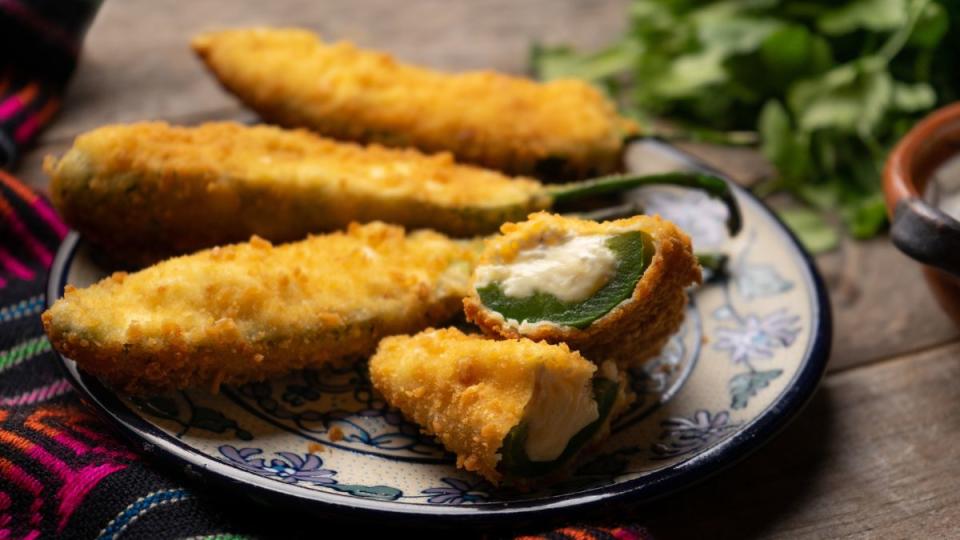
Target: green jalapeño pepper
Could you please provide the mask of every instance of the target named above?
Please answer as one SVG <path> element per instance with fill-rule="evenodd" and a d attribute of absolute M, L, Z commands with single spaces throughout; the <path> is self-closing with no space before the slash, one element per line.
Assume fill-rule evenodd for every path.
<path fill-rule="evenodd" d="M 521 478 L 526 479 L 542 477 L 558 470 L 589 442 L 608 422 L 619 391 L 619 382 L 598 376 L 593 381 L 593 392 L 599 415 L 597 419 L 583 428 L 570 439 L 561 455 L 552 461 L 530 461 L 526 451 L 526 444 L 528 436 L 527 421 L 522 421 L 509 432 L 505 438 L 501 450 L 502 458 L 498 468 L 507 478 Z"/>
<path fill-rule="evenodd" d="M 565 302 L 548 293 L 538 291 L 530 296 L 519 298 L 507 296 L 500 284 L 495 282 L 477 289 L 480 298 L 486 308 L 501 314 L 504 318 L 524 322 L 534 323 L 544 321 L 559 325 L 583 329 L 605 315 L 622 302 L 632 296 L 635 288 L 653 257 L 655 250 L 651 236 L 641 231 L 632 231 L 612 237 L 606 241 L 606 246 L 614 253 L 617 263 L 613 276 L 595 293 L 585 300 L 577 302 Z"/>

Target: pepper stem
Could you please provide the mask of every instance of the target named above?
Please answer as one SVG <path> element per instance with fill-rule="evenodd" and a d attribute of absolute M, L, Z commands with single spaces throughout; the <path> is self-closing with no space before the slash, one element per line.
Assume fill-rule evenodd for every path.
<path fill-rule="evenodd" d="M 714 272 L 721 272 L 725 271 L 728 260 L 728 256 L 722 253 L 704 252 L 699 253 L 694 253 L 701 267 L 708 269 Z"/>
<path fill-rule="evenodd" d="M 728 208 L 727 226 L 731 235 L 736 235 L 742 228 L 742 219 L 739 206 L 727 182 L 719 177 L 707 174 L 690 172 L 672 172 L 650 175 L 632 175 L 624 174 L 604 176 L 588 180 L 547 187 L 547 191 L 556 203 L 570 202 L 592 196 L 620 192 L 639 187 L 653 185 L 673 185 L 702 190 L 712 197 L 720 200 Z"/>

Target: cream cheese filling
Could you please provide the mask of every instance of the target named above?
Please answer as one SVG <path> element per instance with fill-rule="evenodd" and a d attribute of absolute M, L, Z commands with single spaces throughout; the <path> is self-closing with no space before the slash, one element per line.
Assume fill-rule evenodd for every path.
<path fill-rule="evenodd" d="M 605 243 L 611 237 L 606 235 L 572 237 L 557 245 L 538 246 L 520 251 L 514 261 L 506 264 L 490 264 L 477 267 L 475 287 L 480 288 L 491 283 L 499 283 L 506 296 L 517 298 L 529 297 L 538 292 L 546 293 L 564 302 L 577 302 L 586 300 L 607 283 L 616 271 L 617 259 L 612 250 Z"/>
<path fill-rule="evenodd" d="M 538 372 L 533 395 L 526 409 L 527 435 L 525 449 L 529 461 L 551 461 L 557 459 L 564 451 L 571 438 L 584 428 L 599 418 L 598 406 L 593 395 L 593 389 L 589 378 L 585 380 L 578 378 L 574 380 L 554 373 L 542 367 Z"/>

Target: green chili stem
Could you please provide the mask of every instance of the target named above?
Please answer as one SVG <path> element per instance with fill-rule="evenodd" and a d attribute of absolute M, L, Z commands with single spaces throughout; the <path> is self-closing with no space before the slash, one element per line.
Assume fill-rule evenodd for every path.
<path fill-rule="evenodd" d="M 652 175 L 632 175 L 626 174 L 606 176 L 584 181 L 546 187 L 548 193 L 556 203 L 570 202 L 590 196 L 620 192 L 639 187 L 653 185 L 673 185 L 702 190 L 712 197 L 720 200 L 728 208 L 727 228 L 733 236 L 741 230 L 742 220 L 739 206 L 727 182 L 721 178 L 708 174 L 688 172 L 672 172 Z"/>
<path fill-rule="evenodd" d="M 710 271 L 712 275 L 721 275 L 726 272 L 726 269 L 728 261 L 728 255 L 721 253 L 696 253 L 695 256 L 696 256 L 701 267 Z"/>
<path fill-rule="evenodd" d="M 600 221 L 622 218 L 644 213 L 643 206 L 638 202 L 630 202 L 614 206 L 583 212 L 568 214 L 574 217 L 587 220 Z"/>

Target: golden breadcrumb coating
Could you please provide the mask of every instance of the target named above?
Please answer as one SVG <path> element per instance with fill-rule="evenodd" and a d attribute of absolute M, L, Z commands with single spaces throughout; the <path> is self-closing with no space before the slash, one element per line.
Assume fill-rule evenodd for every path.
<path fill-rule="evenodd" d="M 521 249 L 545 243 L 553 243 L 571 235 L 614 235 L 632 231 L 644 231 L 652 237 L 655 253 L 635 289 L 632 297 L 583 329 L 542 323 L 525 327 L 508 324 L 502 315 L 484 307 L 474 285 L 464 303 L 467 319 L 477 324 L 489 335 L 507 338 L 525 337 L 554 343 L 563 342 L 595 362 L 614 360 L 622 367 L 639 364 L 655 355 L 683 322 L 687 298 L 685 287 L 702 281 L 701 270 L 687 235 L 673 224 L 657 216 L 639 216 L 601 223 L 538 212 L 529 216 L 526 222 L 503 224 L 501 234 L 487 239 L 483 255 L 477 265 L 509 263 Z"/>
<path fill-rule="evenodd" d="M 41 316 L 46 332 L 55 348 L 83 369 L 129 392 L 194 387 L 217 388 L 221 383 L 232 384 L 279 375 L 300 368 L 336 363 L 372 353 L 379 339 L 386 335 L 413 332 L 450 319 L 460 308 L 478 246 L 470 242 L 454 241 L 428 231 L 405 234 L 403 229 L 379 223 L 351 226 L 347 232 L 311 237 L 303 241 L 275 247 L 256 236 L 247 243 L 215 248 L 163 262 L 133 274 L 117 273 L 85 289 L 67 288 L 65 295 Z"/>
<path fill-rule="evenodd" d="M 268 121 L 290 127 L 306 127 L 333 138 L 402 147 L 412 146 L 428 152 L 450 151 L 460 160 L 506 171 L 512 174 L 544 174 L 558 178 L 595 176 L 621 169 L 624 136 L 636 131 L 635 124 L 619 116 L 612 102 L 587 83 L 572 79 L 543 83 L 490 71 L 444 73 L 402 63 L 385 53 L 361 49 L 347 42 L 326 43 L 307 30 L 254 28 L 205 33 L 193 39 L 193 49 L 226 88 Z"/>
<path fill-rule="evenodd" d="M 151 262 L 170 255 L 245 240 L 254 234 L 275 242 L 298 240 L 311 233 L 341 229 L 351 222 L 385 221 L 413 228 L 432 228 L 463 237 L 492 232 L 504 221 L 520 219 L 531 211 L 548 207 L 550 199 L 535 180 L 508 177 L 496 172 L 455 163 L 449 154 L 425 155 L 418 152 L 336 142 L 302 131 L 292 131 L 266 126 L 251 127 L 229 122 L 208 123 L 197 127 L 176 127 L 159 122 L 101 127 L 77 138 L 74 145 L 59 161 L 49 157 L 45 168 L 52 178 L 51 193 L 56 207 L 71 226 L 124 261 Z"/>
<path fill-rule="evenodd" d="M 505 475 L 497 468 L 501 458 L 500 450 L 507 434 L 520 423 L 535 392 L 538 378 L 542 369 L 577 386 L 589 384 L 597 367 L 564 344 L 555 345 L 523 339 L 491 340 L 478 335 L 465 335 L 459 330 L 450 328 L 438 330 L 430 329 L 413 336 L 394 336 L 383 339 L 369 363 L 372 384 L 393 405 L 422 427 L 424 432 L 434 435 L 451 451 L 457 455 L 457 466 L 478 473 L 496 485 Z M 610 419 L 627 403 L 621 385 L 618 400 L 595 440 L 607 437 Z"/>

